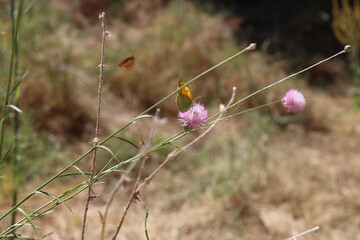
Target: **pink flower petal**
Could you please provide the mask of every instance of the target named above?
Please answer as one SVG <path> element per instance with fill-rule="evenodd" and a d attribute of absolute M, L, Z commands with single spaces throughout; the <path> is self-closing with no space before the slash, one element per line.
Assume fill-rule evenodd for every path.
<path fill-rule="evenodd" d="M 295 89 L 291 89 L 289 90 L 288 90 L 282 100 L 282 102 L 284 106 L 288 112 L 295 113 L 303 110 L 306 104 L 306 102 L 305 98 L 301 92 Z"/>
<path fill-rule="evenodd" d="M 208 112 L 207 111 L 203 105 L 199 103 L 194 103 L 192 107 L 186 112 L 178 112 L 179 121 L 181 122 L 183 127 L 194 129 L 198 128 L 206 124 L 206 120 L 208 116 Z"/>

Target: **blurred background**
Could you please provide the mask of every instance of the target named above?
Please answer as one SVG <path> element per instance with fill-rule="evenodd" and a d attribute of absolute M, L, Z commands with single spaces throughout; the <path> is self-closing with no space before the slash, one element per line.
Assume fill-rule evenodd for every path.
<path fill-rule="evenodd" d="M 98 14 L 106 11 L 106 28 L 112 35 L 106 39 L 103 100 L 102 105 L 101 136 L 105 137 L 176 89 L 178 77 L 188 80 L 246 47 L 253 42 L 257 43 L 257 51 L 247 52 L 189 85 L 193 96 L 205 105 L 211 115 L 217 111 L 219 104 L 227 102 L 231 95 L 232 87 L 237 86 L 237 100 L 298 70 L 309 66 L 342 50 L 346 44 L 352 44 L 353 52 L 338 57 L 249 99 L 230 111 L 233 113 L 280 99 L 289 88 L 296 88 L 304 94 L 307 104 L 305 111 L 292 116 L 278 104 L 236 117 L 218 125 L 212 133 L 170 163 L 143 192 L 143 201 L 132 206 L 120 234 L 120 239 L 145 239 L 143 225 L 146 205 L 150 206 L 148 225 L 150 239 L 284 239 L 318 225 L 322 228 L 315 234 L 311 234 L 303 239 L 360 239 L 360 191 L 358 187 L 360 167 L 358 149 L 360 142 L 359 88 L 360 0 L 249 1 L 175 0 L 105 0 L 24 1 L 24 10 L 19 32 L 18 57 L 18 75 L 23 77 L 18 106 L 24 111 L 20 116 L 19 135 L 20 197 L 25 195 L 90 148 L 95 124 L 101 41 L 101 27 Z M 42 234 L 51 233 L 49 239 L 79 239 L 85 195 L 69 201 L 74 213 L 62 206 L 53 213 L 36 221 Z M 11 34 L 10 1 L 1 1 L 0 6 L 0 100 L 4 100 L 11 52 Z M 100 232 L 100 219 L 97 211 L 102 210 L 112 186 L 122 173 L 117 173 L 106 178 L 98 190 L 104 192 L 100 198 L 93 201 L 90 210 L 87 230 L 89 239 L 98 239 Z M 160 105 L 161 116 L 169 118 L 168 124 L 162 127 L 153 143 L 158 142 L 182 130 L 177 118 L 175 96 Z M 0 209 L 8 209 L 11 205 L 11 193 L 14 187 L 11 175 L 11 158 L 0 170 Z M 109 237 L 115 228 L 131 190 L 131 183 L 119 193 L 108 220 Z M 127 159 L 138 151 L 124 141 L 112 140 L 106 145 L 119 155 L 119 159 Z M 159 165 L 174 146 L 151 154 L 145 174 L 149 173 Z M 60 180 L 48 187 L 47 191 L 56 194 L 84 179 L 80 177 L 69 180 Z M 137 127 L 131 126 L 119 136 L 139 144 L 141 137 Z M 135 66 L 131 69 L 120 69 L 117 64 L 133 54 L 135 58 Z M 147 136 L 150 122 L 142 119 L 138 124 L 143 133 Z M 180 140 L 176 144 L 183 146 L 202 131 L 198 131 Z M 105 153 L 99 155 L 98 168 L 108 161 L 109 156 Z M 84 171 L 90 171 L 90 158 L 78 164 Z M 26 203 L 28 208 L 35 208 L 40 200 L 35 198 Z M 13 123 L 10 119 L 5 136 L 12 136 Z M 25 227 L 21 232 L 32 236 L 33 230 Z M 0 224 L 0 230 L 9 224 L 5 218 Z M 11 137 L 7 137 L 6 147 L 11 144 Z M 130 179 L 136 178 L 137 168 Z"/>

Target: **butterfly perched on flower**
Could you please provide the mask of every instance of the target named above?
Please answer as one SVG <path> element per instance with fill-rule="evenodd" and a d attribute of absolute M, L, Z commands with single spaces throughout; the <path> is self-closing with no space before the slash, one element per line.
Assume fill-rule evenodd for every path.
<path fill-rule="evenodd" d="M 118 63 L 118 65 L 120 68 L 127 69 L 132 69 L 134 67 L 135 63 L 135 59 L 134 55 L 131 56 L 123 60 L 122 62 Z"/>
<path fill-rule="evenodd" d="M 177 105 L 180 112 L 186 112 L 191 108 L 193 104 L 193 100 L 189 87 L 186 86 L 182 88 L 181 87 L 186 84 L 186 82 L 180 78 L 178 84 L 178 88 Z"/>

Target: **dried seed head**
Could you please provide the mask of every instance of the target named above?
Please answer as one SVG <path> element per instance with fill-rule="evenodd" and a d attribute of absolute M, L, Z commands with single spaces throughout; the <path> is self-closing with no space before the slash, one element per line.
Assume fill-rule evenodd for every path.
<path fill-rule="evenodd" d="M 104 18 L 105 14 L 105 12 L 103 12 L 99 14 L 99 19 Z"/>
<path fill-rule="evenodd" d="M 344 51 L 347 53 L 351 51 L 352 50 L 352 46 L 351 45 L 347 45 L 344 47 Z"/>
<path fill-rule="evenodd" d="M 222 112 L 222 114 L 226 112 L 226 108 L 225 105 L 221 104 L 220 103 L 219 110 L 221 114 Z"/>
<path fill-rule="evenodd" d="M 248 50 L 255 50 L 256 48 L 256 43 L 252 43 L 248 46 Z"/>

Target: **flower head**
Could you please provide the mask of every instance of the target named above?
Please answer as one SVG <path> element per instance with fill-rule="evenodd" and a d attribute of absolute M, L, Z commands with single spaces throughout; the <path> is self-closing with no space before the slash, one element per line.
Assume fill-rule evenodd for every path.
<path fill-rule="evenodd" d="M 295 113 L 303 110 L 305 106 L 306 102 L 306 101 L 302 93 L 295 89 L 291 89 L 289 90 L 288 90 L 282 100 L 282 102 L 284 106 L 288 112 Z"/>
<path fill-rule="evenodd" d="M 208 112 L 202 104 L 194 102 L 193 106 L 186 112 L 178 112 L 179 121 L 183 123 L 182 125 L 186 128 L 195 129 L 200 127 L 206 124 L 206 120 L 208 116 Z"/>

